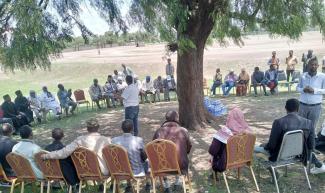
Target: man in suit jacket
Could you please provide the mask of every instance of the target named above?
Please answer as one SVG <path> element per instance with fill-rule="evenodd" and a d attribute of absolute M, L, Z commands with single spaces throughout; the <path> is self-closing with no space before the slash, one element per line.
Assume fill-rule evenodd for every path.
<path fill-rule="evenodd" d="M 0 136 L 0 163 L 6 175 L 10 177 L 15 176 L 15 174 L 12 169 L 8 163 L 6 159 L 7 154 L 9 154 L 12 150 L 13 146 L 17 144 L 17 141 L 13 140 L 11 137 L 13 130 L 13 128 L 11 124 L 5 123 L 3 125 L 0 133 L 2 133 L 2 136 Z"/>
<path fill-rule="evenodd" d="M 51 152 L 43 155 L 43 159 L 64 159 L 68 157 L 79 147 L 85 147 L 95 152 L 98 156 L 98 158 L 100 169 L 103 175 L 108 175 L 109 173 L 107 168 L 102 154 L 102 150 L 106 145 L 110 144 L 110 138 L 103 136 L 99 133 L 98 134 L 99 125 L 98 121 L 93 118 L 87 121 L 87 129 L 88 133 L 87 135 L 81 136 L 76 139 L 68 145 L 62 149 L 60 150 Z"/>
<path fill-rule="evenodd" d="M 284 134 L 290 131 L 299 130 L 303 130 L 304 132 L 307 145 L 308 149 L 308 152 L 313 150 L 315 146 L 315 135 L 314 129 L 310 120 L 304 118 L 298 115 L 299 105 L 299 101 L 296 99 L 290 99 L 286 101 L 286 107 L 287 115 L 279 119 L 276 119 L 273 123 L 271 132 L 270 137 L 268 143 L 263 147 L 270 155 L 269 160 L 273 162 L 277 160 L 278 155 L 282 142 Z M 325 165 L 318 161 L 313 153 L 312 163 L 316 165 L 311 171 L 311 173 L 322 173 L 319 171 L 325 172 Z"/>

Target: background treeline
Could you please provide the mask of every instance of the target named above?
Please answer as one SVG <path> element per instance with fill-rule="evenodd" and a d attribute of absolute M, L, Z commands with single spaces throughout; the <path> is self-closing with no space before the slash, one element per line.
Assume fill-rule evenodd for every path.
<path fill-rule="evenodd" d="M 80 36 L 73 39 L 72 42 L 67 42 L 66 45 L 66 49 L 63 51 L 78 51 L 92 49 L 98 49 L 116 46 L 127 46 L 125 45 L 143 46 L 144 44 L 153 43 L 159 43 L 160 39 L 158 35 L 156 34 L 146 32 L 142 32 L 126 33 L 121 34 L 110 31 L 106 32 L 104 33 L 106 34 L 100 35 L 96 35 L 89 37 L 88 43 L 86 43 L 84 39 Z"/>

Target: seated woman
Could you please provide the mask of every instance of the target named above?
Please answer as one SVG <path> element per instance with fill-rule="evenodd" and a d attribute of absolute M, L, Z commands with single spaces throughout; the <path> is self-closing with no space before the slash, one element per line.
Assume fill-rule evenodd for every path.
<path fill-rule="evenodd" d="M 247 93 L 247 89 L 250 78 L 249 74 L 247 73 L 245 68 L 243 68 L 242 67 L 241 72 L 239 75 L 238 82 L 236 86 L 236 95 L 239 96 L 245 96 Z"/>
<path fill-rule="evenodd" d="M 227 154 L 226 149 L 226 145 L 228 140 L 231 136 L 236 135 L 243 133 L 251 132 L 250 128 L 245 120 L 243 112 L 238 108 L 235 108 L 230 111 L 228 116 L 227 119 L 226 126 L 221 126 L 223 127 L 219 130 L 217 132 L 214 136 L 212 143 L 209 148 L 209 152 L 212 157 L 212 167 L 215 172 L 221 172 L 225 171 L 226 167 Z"/>

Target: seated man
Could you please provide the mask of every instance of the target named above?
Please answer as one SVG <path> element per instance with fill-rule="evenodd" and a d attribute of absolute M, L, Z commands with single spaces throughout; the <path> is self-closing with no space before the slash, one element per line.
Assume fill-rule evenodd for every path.
<path fill-rule="evenodd" d="M 189 154 L 192 147 L 192 146 L 188 132 L 185 128 L 181 127 L 178 121 L 179 116 L 177 112 L 175 111 L 168 111 L 165 116 L 166 120 L 162 125 L 155 133 L 153 139 L 153 140 L 158 139 L 164 139 L 173 141 L 176 144 L 178 153 L 178 161 L 182 174 L 188 174 L 188 169 L 189 163 L 188 154 Z M 179 179 L 177 176 L 175 185 L 180 185 Z M 166 180 L 164 185 L 166 189 L 170 188 Z"/>
<path fill-rule="evenodd" d="M 113 80 L 111 75 L 108 75 L 106 84 L 105 85 L 103 88 L 104 92 L 104 95 L 106 99 L 107 104 L 107 108 L 111 107 L 110 106 L 109 100 L 113 101 L 112 102 L 113 107 L 115 108 L 116 106 L 115 101 L 117 93 L 118 95 L 118 90 L 117 85 Z"/>
<path fill-rule="evenodd" d="M 93 85 L 90 86 L 89 90 L 89 94 L 91 98 L 91 100 L 95 102 L 99 110 L 100 108 L 101 110 L 101 107 L 99 103 L 100 100 L 103 99 L 103 95 L 102 88 L 98 83 L 98 79 L 94 79 L 93 81 Z"/>
<path fill-rule="evenodd" d="M 4 101 L 2 105 L 1 105 L 3 112 L 3 117 L 5 118 L 9 118 L 13 121 L 12 122 L 15 129 L 15 133 L 17 133 L 19 132 L 19 128 L 24 125 L 28 125 L 29 123 L 27 117 L 23 114 L 19 113 L 14 103 L 10 101 L 12 100 L 11 99 L 9 95 L 4 95 L 3 97 Z"/>
<path fill-rule="evenodd" d="M 49 92 L 47 87 L 46 86 L 42 87 L 43 92 L 42 93 L 40 96 L 41 105 L 45 112 L 44 117 L 45 120 L 46 118 L 46 113 L 50 111 L 52 111 L 55 116 L 56 116 L 59 120 L 62 113 L 61 114 L 61 109 L 59 104 L 54 96 L 51 92 Z"/>
<path fill-rule="evenodd" d="M 17 144 L 17 141 L 13 140 L 11 136 L 12 136 L 13 129 L 12 125 L 6 123 L 2 125 L 1 131 L 2 135 L 0 135 L 0 163 L 5 173 L 8 177 L 12 177 L 16 175 L 8 163 L 6 159 L 6 156 L 11 152 L 14 145 Z"/>
<path fill-rule="evenodd" d="M 222 75 L 220 71 L 220 68 L 217 68 L 216 71 L 216 73 L 213 79 L 213 84 L 211 88 L 212 96 L 215 96 L 216 94 L 216 88 L 222 85 Z"/>
<path fill-rule="evenodd" d="M 249 74 L 247 73 L 245 68 L 243 68 L 242 67 L 241 72 L 238 77 L 238 81 L 236 85 L 236 95 L 239 96 L 246 96 L 247 92 L 247 89 L 250 78 Z"/>
<path fill-rule="evenodd" d="M 23 156 L 30 162 L 32 169 L 35 175 L 38 179 L 44 179 L 43 175 L 39 168 L 38 168 L 36 163 L 34 159 L 35 154 L 39 153 L 41 151 L 41 147 L 34 143 L 33 138 L 33 134 L 32 130 L 29 126 L 25 125 L 26 126 L 22 126 L 20 130 L 21 141 L 14 146 L 13 145 L 12 152 L 13 152 Z"/>
<path fill-rule="evenodd" d="M 234 72 L 235 71 L 231 69 L 228 75 L 227 74 L 224 80 L 224 84 L 222 86 L 223 95 L 225 96 L 229 96 L 229 94 L 230 90 L 234 87 L 238 78 L 235 74 Z"/>
<path fill-rule="evenodd" d="M 147 156 L 144 150 L 144 142 L 142 138 L 135 136 L 133 136 L 133 121 L 128 119 L 126 119 L 126 120 L 122 122 L 122 126 L 123 134 L 120 136 L 116 137 L 112 139 L 112 144 L 115 144 L 123 146 L 127 151 L 130 162 L 132 169 L 133 172 L 135 176 L 144 176 L 149 173 L 148 172 L 148 162 L 146 162 L 147 158 Z M 148 183 L 147 182 L 146 189 L 150 189 L 150 184 Z M 131 186 L 129 186 L 125 189 L 127 189 L 131 190 Z"/>
<path fill-rule="evenodd" d="M 79 183 L 79 181 L 76 170 L 72 161 L 71 157 L 68 157 L 68 158 L 60 160 L 60 164 L 63 174 L 63 175 L 66 180 L 68 184 L 73 186 Z M 63 145 L 61 141 L 64 136 L 63 130 L 60 128 L 56 128 L 52 130 L 52 137 L 54 140 L 52 143 L 45 147 L 45 150 L 50 152 L 60 150 L 64 148 L 66 146 L 64 145 Z"/>
<path fill-rule="evenodd" d="M 4 113 L 0 104 L 0 124 L 9 123 L 7 124 L 13 125 L 13 123 L 11 119 L 12 118 L 4 118 Z"/>
<path fill-rule="evenodd" d="M 160 102 L 160 93 L 163 92 L 164 87 L 162 78 L 160 77 L 162 76 L 158 76 L 156 80 L 155 78 L 153 85 L 154 83 L 154 88 L 156 91 L 156 97 L 159 102 Z"/>
<path fill-rule="evenodd" d="M 37 96 L 35 91 L 31 90 L 30 93 L 30 97 L 29 95 L 28 99 L 30 106 L 30 108 L 35 115 L 37 119 L 38 123 L 41 123 L 43 117 L 44 121 L 46 117 L 46 111 L 42 106 L 40 98 Z M 42 118 L 42 114 L 43 112 L 43 116 Z"/>
<path fill-rule="evenodd" d="M 73 141 L 68 145 L 62 149 L 60 150 L 51 152 L 42 156 L 45 159 L 63 159 L 67 158 L 79 147 L 84 147 L 90 149 L 90 150 L 95 152 L 98 156 L 98 158 L 100 169 L 103 175 L 108 175 L 109 173 L 102 155 L 102 150 L 106 145 L 110 144 L 110 139 L 98 133 L 99 125 L 97 120 L 92 118 L 87 121 L 87 128 L 88 134 L 83 136 L 80 136 Z"/>
<path fill-rule="evenodd" d="M 122 78 L 120 79 L 125 80 L 125 76 L 124 76 L 123 72 L 119 72 L 116 70 L 114 70 L 114 75 L 112 77 L 114 82 L 117 83 L 119 78 Z"/>
<path fill-rule="evenodd" d="M 71 107 L 70 112 L 72 114 L 74 114 L 74 112 L 77 106 L 77 103 L 76 103 L 71 99 L 72 93 L 71 89 L 67 90 L 66 90 L 62 84 L 58 84 L 58 88 L 59 90 L 57 94 L 58 98 L 60 102 L 61 107 L 65 110 L 66 115 L 68 115 L 69 108 Z"/>
<path fill-rule="evenodd" d="M 154 87 L 153 81 L 152 81 L 150 76 L 146 76 L 146 79 L 143 81 L 142 86 L 142 92 L 144 95 L 146 102 L 149 102 L 148 98 L 148 94 L 152 95 L 153 100 L 151 101 L 154 102 L 155 102 L 156 89 Z"/>
<path fill-rule="evenodd" d="M 298 115 L 299 105 L 299 101 L 296 99 L 290 99 L 286 101 L 286 107 L 287 115 L 279 119 L 276 119 L 273 123 L 271 132 L 269 140 L 267 144 L 263 144 L 259 147 L 255 147 L 255 152 L 269 154 L 269 161 L 274 162 L 276 161 L 279 153 L 282 142 L 283 137 L 286 132 L 297 130 L 303 130 L 305 135 L 305 139 L 307 139 L 306 143 L 308 148 L 305 152 L 309 152 L 313 150 L 315 145 L 315 136 L 314 129 L 312 126 L 311 121 L 302 117 Z M 318 161 L 313 153 L 312 160 L 312 164 L 315 164 L 315 167 L 310 172 L 315 174 L 318 173 L 325 172 L 325 165 Z M 307 154 L 304 156 L 308 156 Z"/>
<path fill-rule="evenodd" d="M 166 78 L 166 80 L 165 78 L 163 82 L 164 84 L 164 100 L 166 101 L 170 101 L 170 94 L 169 96 L 170 91 L 175 91 L 176 93 L 176 82 L 173 76 L 168 75 Z"/>
<path fill-rule="evenodd" d="M 266 71 L 264 79 L 262 82 L 263 84 L 267 85 L 270 89 L 270 91 L 272 95 L 275 94 L 276 91 L 275 90 L 278 84 L 278 72 L 275 65 L 270 65 L 270 69 Z"/>
<path fill-rule="evenodd" d="M 266 92 L 266 88 L 264 82 L 263 83 L 264 78 L 264 74 L 263 72 L 259 70 L 259 67 L 255 67 L 254 72 L 252 76 L 252 82 L 254 89 L 254 91 L 255 95 L 253 96 L 257 97 L 257 86 L 260 85 L 263 87 L 264 95 L 267 96 L 268 96 Z"/>
<path fill-rule="evenodd" d="M 25 115 L 27 117 L 28 121 L 28 122 L 32 122 L 34 120 L 33 117 L 33 112 L 31 111 L 29 102 L 27 98 L 23 96 L 22 92 L 19 90 L 15 91 L 16 97 L 14 102 L 17 109 L 20 113 Z"/>

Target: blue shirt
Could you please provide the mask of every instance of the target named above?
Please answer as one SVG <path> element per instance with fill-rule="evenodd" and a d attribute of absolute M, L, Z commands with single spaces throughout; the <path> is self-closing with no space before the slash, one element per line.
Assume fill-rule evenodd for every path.
<path fill-rule="evenodd" d="M 321 73 L 317 73 L 317 74 L 311 77 L 308 73 L 309 72 L 305 72 L 300 79 L 298 84 L 296 90 L 301 93 L 300 98 L 300 102 L 308 104 L 315 104 L 322 103 L 323 95 L 324 93 L 325 95 L 325 74 Z M 306 93 L 303 91 L 305 87 L 306 87 L 309 86 L 313 88 L 314 89 L 314 93 Z"/>
<path fill-rule="evenodd" d="M 41 147 L 35 144 L 32 140 L 24 139 L 23 139 L 12 148 L 12 152 L 16 153 L 23 156 L 24 157 L 30 162 L 32 169 L 35 175 L 38 179 L 44 179 L 43 175 L 39 168 L 38 168 L 34 159 L 35 154 L 36 154 L 41 151 Z"/>
<path fill-rule="evenodd" d="M 115 144 L 123 146 L 127 151 L 130 162 L 134 175 L 144 174 L 145 171 L 144 170 L 143 163 L 141 157 L 141 150 L 144 150 L 144 143 L 142 138 L 131 135 L 133 134 L 128 133 L 124 133 L 123 135 L 116 137 L 112 139 L 112 144 Z"/>

